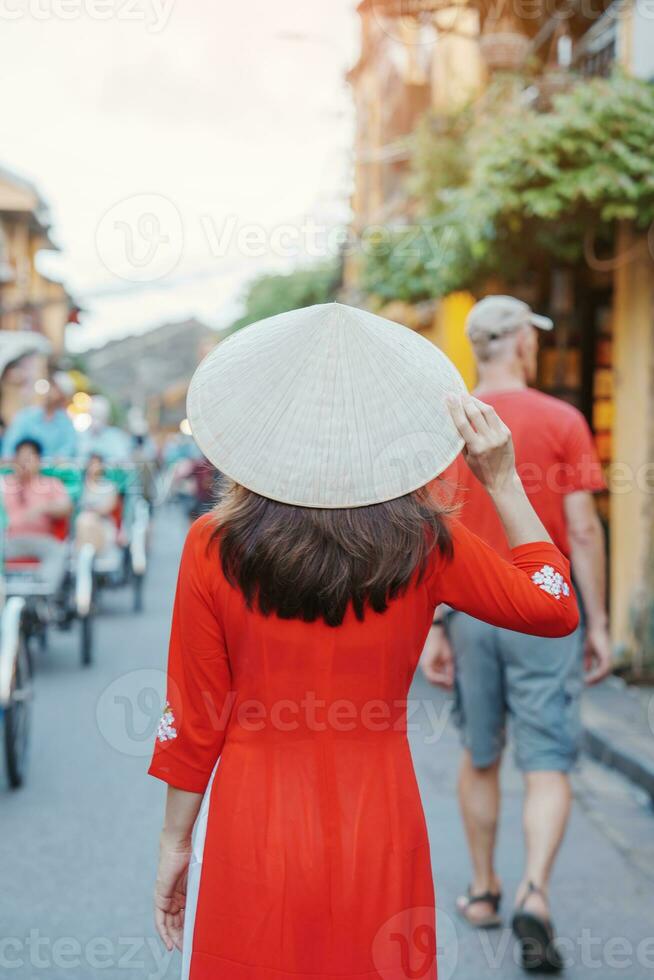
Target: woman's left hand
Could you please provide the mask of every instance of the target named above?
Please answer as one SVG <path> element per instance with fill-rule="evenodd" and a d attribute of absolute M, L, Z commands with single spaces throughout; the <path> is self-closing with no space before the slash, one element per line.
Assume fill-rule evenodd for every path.
<path fill-rule="evenodd" d="M 159 864 L 155 887 L 154 904 L 154 912 L 156 929 L 169 952 L 176 948 L 181 951 L 184 927 L 188 870 L 192 849 L 191 841 L 169 841 L 162 834 Z"/>

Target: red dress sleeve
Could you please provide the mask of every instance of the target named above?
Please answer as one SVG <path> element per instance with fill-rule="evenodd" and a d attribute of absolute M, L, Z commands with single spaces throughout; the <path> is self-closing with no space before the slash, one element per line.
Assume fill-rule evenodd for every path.
<path fill-rule="evenodd" d="M 209 579 L 206 548 L 209 537 L 207 518 L 202 518 L 192 526 L 187 538 L 181 560 L 174 606 L 169 649 L 167 689 L 167 699 L 156 737 L 154 753 L 149 773 L 182 790 L 203 793 L 222 750 L 231 706 L 231 673 L 219 611 Z"/>
<path fill-rule="evenodd" d="M 454 554 L 452 560 L 439 555 L 427 582 L 431 602 L 435 605 L 443 603 L 493 625 L 524 633 L 549 637 L 565 636 L 574 631 L 579 621 L 579 611 L 571 583 L 569 562 L 550 542 L 534 542 L 511 549 L 511 562 L 505 560 L 477 536 L 456 520 L 451 526 Z"/>

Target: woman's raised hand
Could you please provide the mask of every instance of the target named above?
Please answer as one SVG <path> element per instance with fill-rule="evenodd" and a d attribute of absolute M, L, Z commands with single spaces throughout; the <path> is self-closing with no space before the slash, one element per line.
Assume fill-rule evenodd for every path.
<path fill-rule="evenodd" d="M 466 395 L 459 397 L 451 396 L 448 400 L 448 406 L 455 425 L 461 436 L 465 440 L 464 457 L 474 474 L 490 493 L 494 496 L 503 490 L 511 487 L 517 478 L 515 466 L 515 457 L 511 432 L 499 417 L 493 407 L 470 395 Z"/>

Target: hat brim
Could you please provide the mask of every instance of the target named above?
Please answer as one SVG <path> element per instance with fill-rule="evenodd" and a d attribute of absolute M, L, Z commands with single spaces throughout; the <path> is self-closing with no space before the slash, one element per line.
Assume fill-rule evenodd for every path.
<path fill-rule="evenodd" d="M 548 317 L 532 313 L 529 315 L 529 322 L 535 327 L 539 329 L 548 331 L 553 329 L 554 323 L 552 319 Z"/>
<path fill-rule="evenodd" d="M 404 487 L 399 494 L 395 491 L 385 495 L 376 495 L 366 499 L 353 499 L 349 501 L 330 502 L 321 499 L 311 500 L 303 497 L 295 499 L 291 496 L 272 491 L 267 484 L 262 484 L 250 479 L 246 480 L 227 470 L 205 441 L 202 432 L 199 436 L 193 431 L 193 438 L 205 457 L 222 476 L 252 492 L 272 500 L 289 505 L 309 509 L 336 510 L 347 510 L 378 505 L 414 493 L 427 487 L 444 474 L 460 455 L 466 442 L 461 438 L 451 451 L 449 456 L 444 458 L 427 476 L 423 475 L 413 483 Z"/>

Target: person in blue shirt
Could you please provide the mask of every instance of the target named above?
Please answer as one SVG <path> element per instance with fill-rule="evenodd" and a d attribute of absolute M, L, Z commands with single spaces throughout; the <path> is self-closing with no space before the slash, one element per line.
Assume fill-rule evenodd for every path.
<path fill-rule="evenodd" d="M 10 458 L 14 456 L 17 446 L 26 440 L 33 440 L 41 446 L 44 458 L 57 459 L 74 459 L 77 453 L 77 435 L 71 419 L 66 410 L 67 405 L 74 392 L 74 384 L 65 372 L 55 372 L 50 379 L 50 386 L 43 405 L 29 406 L 19 410 L 7 429 L 2 444 L 2 458 Z"/>
<path fill-rule="evenodd" d="M 112 464 L 124 465 L 130 461 L 132 450 L 132 442 L 128 434 L 120 428 L 109 424 L 111 415 L 111 405 L 108 399 L 102 395 L 93 395 L 90 406 L 91 426 L 80 434 L 78 442 L 78 453 L 81 460 L 87 461 L 95 454 L 100 455 L 107 464 Z"/>

